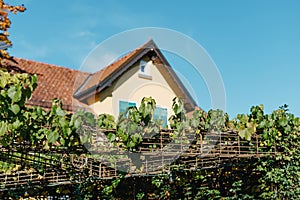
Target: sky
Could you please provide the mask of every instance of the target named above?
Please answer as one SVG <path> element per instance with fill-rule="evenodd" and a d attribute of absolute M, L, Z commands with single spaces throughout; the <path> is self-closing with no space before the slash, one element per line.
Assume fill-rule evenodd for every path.
<path fill-rule="evenodd" d="M 300 117 L 300 96 L 299 92 L 300 80 L 300 1 L 296 0 L 281 1 L 277 0 L 254 0 L 250 1 L 230 0 L 223 1 L 217 0 L 165 1 L 154 0 L 146 2 L 133 0 L 129 1 L 63 0 L 40 1 L 26 0 L 21 1 L 11 0 L 11 4 L 24 3 L 27 10 L 23 14 L 11 15 L 12 25 L 10 31 L 10 38 L 14 45 L 9 51 L 14 56 L 76 69 L 80 69 L 86 57 L 96 46 L 114 35 L 133 29 L 147 27 L 155 27 L 173 30 L 181 33 L 191 38 L 203 47 L 215 64 L 222 78 L 226 96 L 226 112 L 232 117 L 239 113 L 248 113 L 251 106 L 255 105 L 264 104 L 265 110 L 268 113 L 287 103 L 291 112 Z M 199 106 L 207 111 L 212 108 L 211 96 L 207 85 L 202 76 L 196 76 L 190 63 L 183 59 L 168 52 L 163 52 L 169 62 L 196 98 Z M 145 43 L 151 36 L 144 39 Z"/>

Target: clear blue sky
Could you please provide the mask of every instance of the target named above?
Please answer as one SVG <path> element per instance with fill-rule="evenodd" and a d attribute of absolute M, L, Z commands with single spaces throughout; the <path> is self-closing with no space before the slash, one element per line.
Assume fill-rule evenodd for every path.
<path fill-rule="evenodd" d="M 112 1 L 54 0 L 42 1 L 24 0 L 27 11 L 12 17 L 11 39 L 14 45 L 10 52 L 15 56 L 78 69 L 86 56 L 96 45 L 113 35 L 129 29 L 145 27 L 159 27 L 173 29 L 189 36 L 205 48 L 218 67 L 224 82 L 227 98 L 227 111 L 232 118 L 238 113 L 246 113 L 252 105 L 264 104 L 267 112 L 276 109 L 285 103 L 289 105 L 290 111 L 298 116 L 300 115 L 300 95 L 299 91 L 300 79 L 300 1 L 296 0 L 279 1 L 273 0 L 255 0 L 249 1 L 231 0 L 221 1 L 217 0 L 171 1 Z M 195 90 L 200 106 L 207 110 L 211 107 L 210 96 L 201 77 L 194 81 L 192 73 L 185 72 L 182 62 L 167 56 L 171 64 L 178 72 L 183 73 Z"/>

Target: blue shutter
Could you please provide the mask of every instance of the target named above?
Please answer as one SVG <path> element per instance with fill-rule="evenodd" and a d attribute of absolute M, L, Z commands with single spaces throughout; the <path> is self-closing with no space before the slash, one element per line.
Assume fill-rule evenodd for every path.
<path fill-rule="evenodd" d="M 156 107 L 155 111 L 154 112 L 154 118 L 155 120 L 159 120 L 162 121 L 162 126 L 163 128 L 167 127 L 168 121 L 168 115 L 167 108 Z"/>
<path fill-rule="evenodd" d="M 126 113 L 127 108 L 130 107 L 136 106 L 136 103 L 134 102 L 120 101 L 119 102 L 119 114 L 124 113 L 122 114 Z"/>

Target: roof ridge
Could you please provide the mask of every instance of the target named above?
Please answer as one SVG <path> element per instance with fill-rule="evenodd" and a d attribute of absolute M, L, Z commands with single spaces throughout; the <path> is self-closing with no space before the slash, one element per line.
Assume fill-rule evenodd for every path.
<path fill-rule="evenodd" d="M 151 39 L 146 42 L 140 46 L 131 51 L 130 51 L 126 54 L 112 63 L 101 69 L 92 74 L 86 79 L 82 85 L 74 94 L 75 98 L 81 96 L 93 88 L 95 89 L 100 85 L 98 84 L 106 80 L 114 74 L 121 70 L 122 67 L 133 61 L 136 56 L 137 55 L 141 53 L 146 49 L 150 49 L 157 48 L 153 40 Z"/>
<path fill-rule="evenodd" d="M 114 61 L 103 68 L 93 73 L 90 74 L 93 75 L 100 72 L 113 65 L 121 60 L 125 59 L 125 57 L 130 56 L 131 53 L 136 52 L 139 50 L 143 49 L 144 48 L 151 43 L 153 43 L 155 42 L 151 39 L 153 38 L 149 38 L 149 40 L 143 44 L 136 48 L 127 52 L 127 53 L 122 56 Z"/>

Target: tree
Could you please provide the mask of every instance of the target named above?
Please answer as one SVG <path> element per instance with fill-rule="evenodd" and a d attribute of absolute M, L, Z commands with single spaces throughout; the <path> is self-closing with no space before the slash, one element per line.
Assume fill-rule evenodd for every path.
<path fill-rule="evenodd" d="M 0 58 L 1 68 L 3 68 L 2 64 L 2 60 L 5 59 L 12 59 L 6 49 L 13 45 L 11 41 L 10 41 L 8 37 L 9 37 L 8 29 L 10 28 L 11 24 L 11 22 L 9 18 L 9 13 L 17 14 L 19 12 L 23 12 L 27 9 L 23 6 L 25 5 L 16 6 L 12 6 L 14 5 L 7 4 L 2 0 L 0 0 Z"/>

